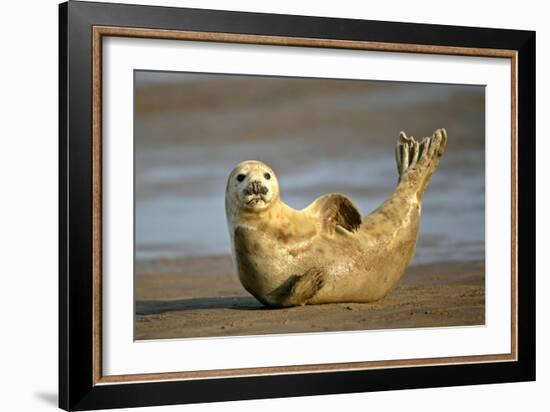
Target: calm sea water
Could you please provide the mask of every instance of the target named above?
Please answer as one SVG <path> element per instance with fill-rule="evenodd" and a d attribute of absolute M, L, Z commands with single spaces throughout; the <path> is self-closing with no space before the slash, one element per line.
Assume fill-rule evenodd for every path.
<path fill-rule="evenodd" d="M 197 255 L 217 255 L 230 253 L 229 240 L 224 213 L 224 195 L 227 174 L 237 162 L 268 151 L 275 158 L 277 148 L 265 143 L 248 143 L 243 147 L 234 147 L 209 159 L 208 148 L 199 146 L 186 148 L 181 154 L 173 151 L 164 153 L 158 152 L 155 156 L 168 158 L 181 156 L 181 162 L 169 162 L 170 166 L 149 169 L 138 174 L 139 187 L 151 188 L 149 194 L 146 189 L 137 193 L 135 225 L 136 233 L 136 258 L 143 259 Z M 460 169 L 451 172 L 442 167 L 434 176 L 423 202 L 421 227 L 416 262 L 484 259 L 484 182 L 479 165 L 483 163 L 483 151 L 469 150 L 456 153 L 448 152 L 442 161 L 461 165 Z M 396 172 L 391 148 L 377 150 L 354 153 L 329 159 L 306 158 L 302 152 L 300 166 L 276 171 L 280 182 L 283 201 L 297 209 L 305 207 L 317 197 L 325 193 L 336 192 L 347 194 L 353 199 L 364 215 L 373 210 L 390 195 L 396 181 Z M 160 193 L 154 188 L 170 188 Z M 286 145 L 277 145 L 279 151 Z M 203 159 L 196 162 L 192 158 Z"/>
<path fill-rule="evenodd" d="M 224 196 L 227 176 L 236 164 L 247 159 L 261 160 L 273 167 L 279 179 L 283 201 L 299 210 L 323 194 L 337 192 L 350 196 L 366 216 L 392 194 L 397 178 L 393 148 L 399 131 L 430 133 L 437 127 L 446 126 L 450 137 L 448 149 L 424 197 L 416 263 L 455 260 L 476 260 L 484 258 L 485 210 L 484 191 L 484 89 L 480 86 L 461 86 L 367 82 L 339 83 L 342 87 L 319 81 L 231 77 L 142 72 L 136 77 L 137 95 L 135 154 L 135 234 L 137 259 L 231 254 L 225 217 Z M 167 82 L 174 85 L 163 89 Z"/>

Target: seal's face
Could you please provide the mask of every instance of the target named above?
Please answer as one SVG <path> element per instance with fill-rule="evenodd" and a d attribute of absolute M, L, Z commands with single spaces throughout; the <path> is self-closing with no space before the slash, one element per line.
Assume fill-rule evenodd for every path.
<path fill-rule="evenodd" d="M 228 180 L 226 196 L 230 197 L 230 199 L 238 208 L 250 211 L 261 211 L 267 209 L 279 195 L 279 188 L 276 176 L 272 169 L 263 163 L 258 161 L 245 161 L 236 166 L 231 173 Z"/>

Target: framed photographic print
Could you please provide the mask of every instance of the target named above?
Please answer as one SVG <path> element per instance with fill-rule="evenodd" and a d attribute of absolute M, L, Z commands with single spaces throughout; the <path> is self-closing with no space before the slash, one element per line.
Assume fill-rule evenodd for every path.
<path fill-rule="evenodd" d="M 60 4 L 60 408 L 79 410 L 535 380 L 535 261 L 534 256 L 535 32 L 524 31 L 82 2 Z"/>

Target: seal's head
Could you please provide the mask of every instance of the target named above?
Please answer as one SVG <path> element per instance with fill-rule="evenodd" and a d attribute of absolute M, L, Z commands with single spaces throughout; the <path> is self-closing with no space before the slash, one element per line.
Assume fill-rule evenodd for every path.
<path fill-rule="evenodd" d="M 279 197 L 279 187 L 277 177 L 271 168 L 262 162 L 253 160 L 239 163 L 232 171 L 229 176 L 226 189 L 226 204 L 238 210 L 245 210 L 251 212 L 259 212 L 268 209 Z"/>

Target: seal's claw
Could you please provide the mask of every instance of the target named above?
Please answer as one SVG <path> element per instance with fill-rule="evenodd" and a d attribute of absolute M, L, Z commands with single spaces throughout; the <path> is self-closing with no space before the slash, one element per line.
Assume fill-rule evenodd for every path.
<path fill-rule="evenodd" d="M 409 167 L 414 167 L 416 164 L 418 160 L 419 156 L 419 144 L 413 137 L 412 142 L 410 149 L 411 151 Z"/>
<path fill-rule="evenodd" d="M 436 131 L 440 137 L 439 147 L 437 153 L 438 157 L 442 156 L 445 150 L 447 142 L 447 138 L 448 140 L 446 129 L 442 128 Z"/>

